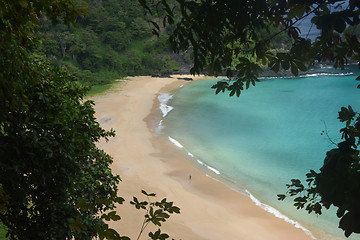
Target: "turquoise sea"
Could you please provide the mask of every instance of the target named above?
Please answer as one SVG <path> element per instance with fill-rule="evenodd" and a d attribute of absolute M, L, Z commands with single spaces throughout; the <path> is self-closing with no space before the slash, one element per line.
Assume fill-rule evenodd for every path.
<path fill-rule="evenodd" d="M 314 214 L 309 215 L 305 210 L 296 210 L 291 201 L 277 201 L 277 194 L 286 192 L 286 185 L 293 178 L 304 179 L 305 174 L 311 169 L 318 171 L 321 166 L 327 151 L 335 147 L 332 142 L 340 142 L 339 130 L 343 125 L 337 120 L 338 112 L 342 106 L 352 105 L 355 110 L 360 111 L 360 89 L 357 89 L 358 82 L 354 74 L 356 67 L 351 66 L 342 71 L 335 70 L 325 67 L 318 69 L 319 73 L 296 78 L 280 78 L 262 79 L 256 86 L 244 91 L 239 98 L 235 97 L 229 97 L 228 93 L 216 95 L 211 86 L 219 80 L 212 79 L 200 80 L 188 83 L 178 89 L 172 97 L 166 93 L 159 96 L 164 117 L 161 123 L 162 133 L 167 135 L 174 144 L 182 148 L 192 157 L 194 165 L 204 169 L 208 175 L 228 183 L 239 191 L 247 193 L 255 203 L 278 216 L 307 231 L 318 239 L 330 239 L 329 235 L 343 238 L 343 232 L 337 228 L 338 220 L 334 211 L 326 211 L 324 215 L 318 216 Z M 348 239 L 360 239 L 359 235 L 355 235 Z"/>

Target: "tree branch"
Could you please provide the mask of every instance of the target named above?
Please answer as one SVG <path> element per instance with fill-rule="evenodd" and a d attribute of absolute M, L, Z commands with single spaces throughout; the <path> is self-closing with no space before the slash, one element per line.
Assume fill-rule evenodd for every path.
<path fill-rule="evenodd" d="M 308 13 L 295 21 L 296 22 L 291 23 L 290 25 L 286 27 L 282 30 L 269 37 L 269 38 L 264 41 L 267 42 L 268 42 L 272 40 L 272 39 L 288 29 L 293 26 L 301 20 L 305 19 L 307 17 L 318 10 L 323 4 L 319 4 L 318 6 Z"/>

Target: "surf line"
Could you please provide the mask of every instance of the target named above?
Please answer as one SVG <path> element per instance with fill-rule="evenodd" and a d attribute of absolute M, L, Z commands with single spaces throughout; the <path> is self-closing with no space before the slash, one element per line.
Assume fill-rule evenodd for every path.
<path fill-rule="evenodd" d="M 192 153 L 185 149 L 183 145 L 173 138 L 169 136 L 168 135 L 169 142 L 170 140 L 173 144 L 179 148 L 180 148 L 184 149 L 189 156 L 196 159 L 197 162 L 201 165 L 205 167 L 211 171 L 218 175 L 221 175 L 221 172 L 213 167 L 210 166 L 206 164 L 200 160 L 195 157 Z"/>

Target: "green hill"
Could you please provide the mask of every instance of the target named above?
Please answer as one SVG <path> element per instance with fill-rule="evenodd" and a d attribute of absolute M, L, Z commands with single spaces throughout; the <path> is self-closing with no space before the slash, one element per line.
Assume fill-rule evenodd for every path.
<path fill-rule="evenodd" d="M 136 0 L 85 0 L 90 10 L 88 14 L 79 18 L 77 26 L 68 27 L 60 23 L 54 26 L 49 19 L 44 15 L 41 20 L 42 22 L 41 33 L 45 36 L 36 48 L 34 52 L 40 57 L 46 58 L 55 64 L 66 68 L 82 82 L 90 86 L 109 83 L 113 80 L 124 76 L 141 75 L 158 75 L 178 72 L 180 68 L 179 62 L 184 63 L 184 57 L 175 56 L 166 43 L 169 29 L 162 29 L 162 33 L 159 38 L 152 34 L 152 25 L 147 21 L 151 20 L 156 21 L 156 19 L 149 19 L 145 11 Z"/>

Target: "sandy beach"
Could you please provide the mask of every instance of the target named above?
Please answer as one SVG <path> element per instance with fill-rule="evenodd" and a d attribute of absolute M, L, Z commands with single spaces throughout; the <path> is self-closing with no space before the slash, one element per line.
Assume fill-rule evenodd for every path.
<path fill-rule="evenodd" d="M 186 160 L 186 153 L 176 147 L 164 136 L 157 134 L 153 127 L 155 122 L 161 119 L 158 97 L 159 93 L 171 92 L 188 81 L 177 78 L 185 78 L 194 76 L 174 76 L 170 78 L 129 77 L 127 81 L 118 84 L 106 94 L 94 97 L 96 114 L 97 119 L 103 128 L 108 129 L 113 128 L 116 132 L 116 136 L 106 143 L 101 141 L 98 145 L 114 158 L 113 171 L 121 176 L 122 181 L 119 185 L 119 195 L 125 198 L 126 202 L 118 207 L 117 212 L 123 219 L 110 225 L 121 234 L 128 236 L 132 239 L 136 239 L 141 227 L 145 212 L 136 209 L 128 203 L 135 195 L 141 200 L 145 200 L 145 196 L 140 193 L 142 189 L 148 192 L 153 192 L 157 194 L 157 199 L 167 198 L 181 209 L 181 214 L 175 214 L 161 227 L 162 231 L 169 234 L 170 238 L 198 240 L 202 239 L 211 240 L 228 239 L 274 240 L 287 239 L 312 239 L 305 232 L 287 222 L 267 212 L 257 205 L 247 196 L 231 189 L 224 184 L 210 177 Z M 158 229 L 152 226 L 144 233 L 140 239 L 149 239 L 146 232 Z"/>

